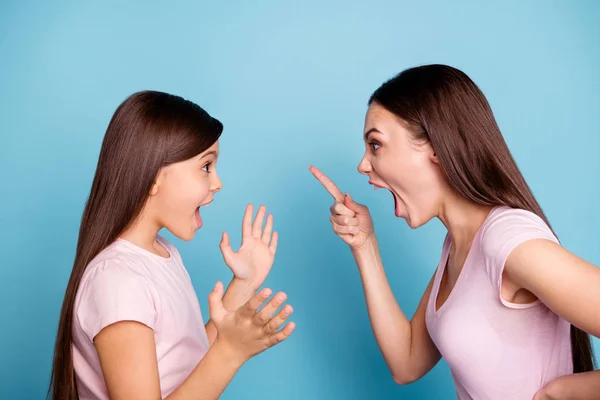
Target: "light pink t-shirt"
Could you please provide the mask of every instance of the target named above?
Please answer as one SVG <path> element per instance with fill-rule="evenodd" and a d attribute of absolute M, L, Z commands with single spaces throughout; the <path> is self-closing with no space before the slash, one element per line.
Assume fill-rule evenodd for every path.
<path fill-rule="evenodd" d="M 471 248 L 454 288 L 441 308 L 436 311 L 436 301 L 443 272 L 446 265 L 451 245 L 450 236 L 446 238 L 426 310 L 426 323 L 430 336 L 450 368 L 455 384 L 458 399 L 497 400 L 531 400 L 538 390 L 556 377 L 572 373 L 572 362 L 570 336 L 570 324 L 553 312 L 538 300 L 529 304 L 515 304 L 505 301 L 501 296 L 502 274 L 506 258 L 516 246 L 530 239 L 539 238 L 559 242 L 541 218 L 528 211 L 496 206 L 490 213 L 473 240 Z"/>
<path fill-rule="evenodd" d="M 85 271 L 75 300 L 73 331 L 73 353 L 79 399 L 109 399 L 93 339 L 105 327 L 116 322 L 126 320 L 139 321 L 154 330 L 161 390 L 163 398 L 176 389 L 195 368 L 209 348 L 206 332 L 198 300 L 189 276 L 175 247 L 164 238 L 157 237 L 170 254 L 169 258 L 161 257 L 121 239 L 115 241 L 94 258 Z"/>

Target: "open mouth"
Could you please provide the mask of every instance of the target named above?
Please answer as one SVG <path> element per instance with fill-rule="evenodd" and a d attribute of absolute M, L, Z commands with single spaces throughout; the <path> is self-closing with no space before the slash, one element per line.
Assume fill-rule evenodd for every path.
<path fill-rule="evenodd" d="M 393 198 L 395 215 L 398 217 L 400 216 L 399 209 L 398 200 L 397 196 L 393 193 L 391 189 L 380 185 L 373 182 L 369 181 L 369 185 L 370 183 L 374 188 L 374 190 L 383 189 L 385 189 L 389 191 Z"/>
<path fill-rule="evenodd" d="M 200 213 L 200 208 L 203 207 L 209 206 L 214 200 L 214 198 L 209 201 L 204 203 L 197 207 L 194 213 L 195 221 L 198 229 L 202 227 L 203 223 Z"/>

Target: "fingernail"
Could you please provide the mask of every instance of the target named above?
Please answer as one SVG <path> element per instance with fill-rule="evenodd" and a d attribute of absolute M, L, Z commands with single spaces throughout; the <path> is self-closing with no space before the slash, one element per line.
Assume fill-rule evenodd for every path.
<path fill-rule="evenodd" d="M 277 300 L 279 301 L 283 301 L 285 297 L 286 296 L 282 294 L 278 294 L 280 295 L 277 295 Z"/>

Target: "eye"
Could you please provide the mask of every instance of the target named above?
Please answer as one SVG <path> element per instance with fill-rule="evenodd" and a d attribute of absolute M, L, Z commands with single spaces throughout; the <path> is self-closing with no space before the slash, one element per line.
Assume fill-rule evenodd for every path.
<path fill-rule="evenodd" d="M 369 141 L 369 146 L 370 145 L 373 152 L 375 152 L 380 146 L 380 144 L 379 143 L 375 141 L 371 141 L 370 143 Z"/>
<path fill-rule="evenodd" d="M 206 172 L 206 173 L 210 173 L 211 168 L 212 164 L 212 162 L 210 162 L 206 164 L 202 167 L 202 170 Z"/>

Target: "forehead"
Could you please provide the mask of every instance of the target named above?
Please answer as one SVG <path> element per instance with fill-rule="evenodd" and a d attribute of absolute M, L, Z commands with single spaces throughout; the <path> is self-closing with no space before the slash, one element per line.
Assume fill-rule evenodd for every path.
<path fill-rule="evenodd" d="M 369 107 L 366 114 L 365 121 L 365 132 L 373 128 L 375 128 L 383 132 L 388 131 L 392 129 L 397 129 L 399 122 L 398 118 L 392 113 L 380 105 L 376 103 L 372 103 Z"/>
<path fill-rule="evenodd" d="M 216 142 L 204 151 L 193 158 L 199 159 L 203 159 L 206 158 L 210 156 L 217 157 L 219 153 L 219 144 L 218 139 Z"/>

